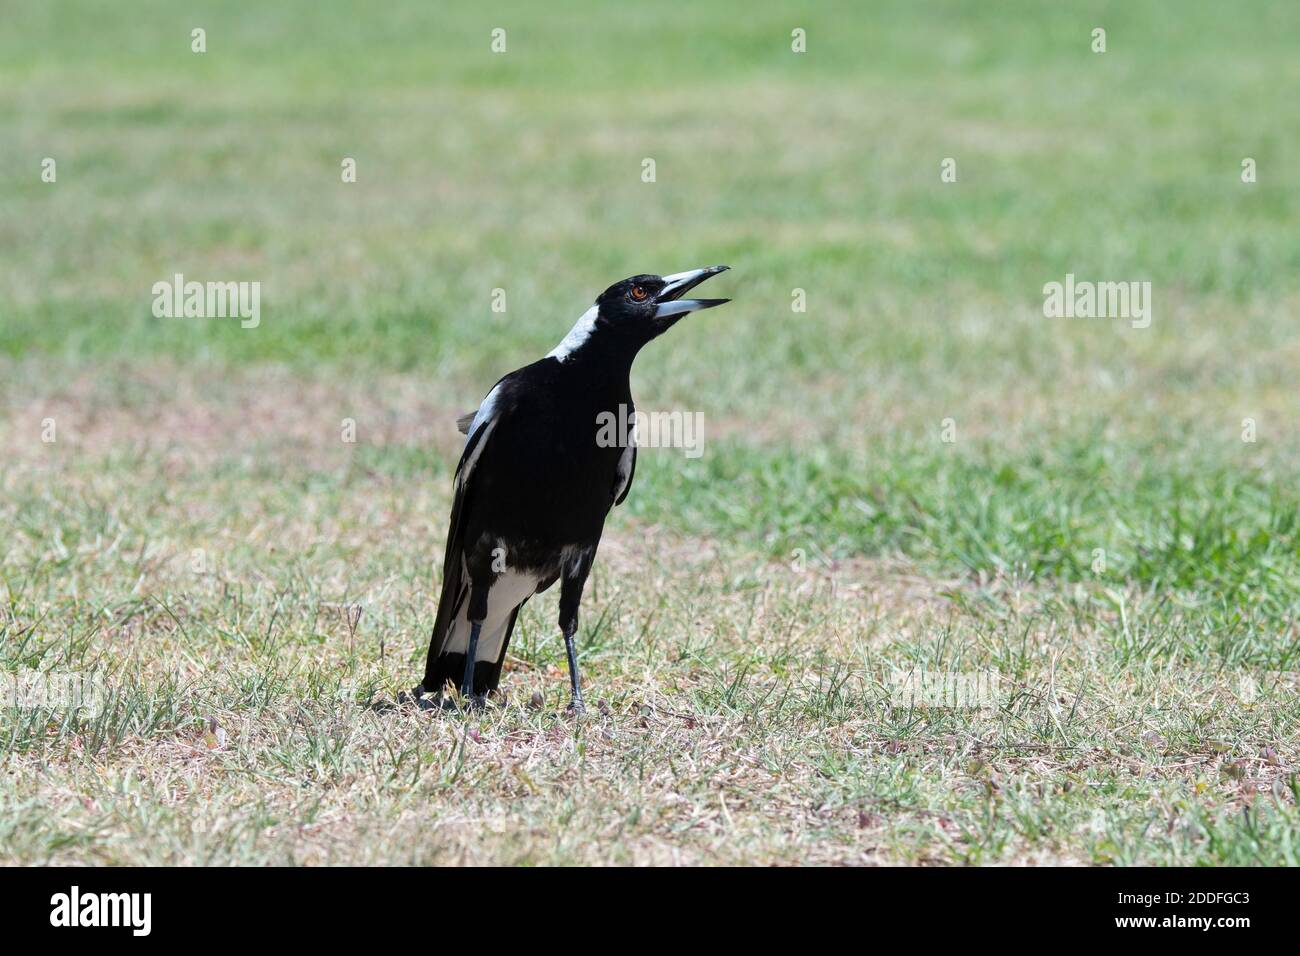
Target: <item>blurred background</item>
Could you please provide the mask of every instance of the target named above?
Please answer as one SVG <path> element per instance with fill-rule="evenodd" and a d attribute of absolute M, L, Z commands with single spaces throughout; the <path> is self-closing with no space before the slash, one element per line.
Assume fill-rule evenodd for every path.
<path fill-rule="evenodd" d="M 393 4 L 366 14 L 347 4 L 302 2 L 251 12 L 239 4 L 134 3 L 124 10 L 66 2 L 11 6 L 0 43 L 3 186 L 0 329 L 7 406 L 61 399 L 95 411 L 106 402 L 151 414 L 180 388 L 202 391 L 218 406 L 252 399 L 213 393 L 261 367 L 339 391 L 374 417 L 405 415 L 411 406 L 383 395 L 404 388 L 455 413 L 474 406 L 499 374 L 549 350 L 600 289 L 623 276 L 727 261 L 736 305 L 695 321 L 641 358 L 636 387 L 643 405 L 704 411 L 712 438 L 736 447 L 685 469 L 691 497 L 712 498 L 719 468 L 736 484 L 694 518 L 735 532 L 729 512 L 760 510 L 736 493 L 750 482 L 780 481 L 783 494 L 763 497 L 773 526 L 811 534 L 826 551 L 920 546 L 892 517 L 893 491 L 824 524 L 843 491 L 870 491 L 867 474 L 895 463 L 940 481 L 974 453 L 1015 476 L 1064 454 L 1062 481 L 1100 481 L 1091 459 L 1110 445 L 1128 463 L 1110 478 L 1129 486 L 1156 455 L 1188 480 L 1294 464 L 1297 270 L 1297 12 L 1291 5 L 962 3 L 728 4 Z M 1044 320 L 1042 286 L 1070 272 L 1082 279 L 1151 281 L 1155 320 L 1145 331 L 1115 320 Z M 189 279 L 261 281 L 263 322 L 252 331 L 231 320 L 154 319 L 151 285 L 180 271 Z M 1079 565 L 1058 542 L 1008 539 L 977 560 Z M 284 382 L 278 404 L 321 413 Z M 1104 489 L 1064 489 L 1050 497 L 1060 507 Z M 934 441 L 945 417 L 957 425 L 954 448 Z M 1242 419 L 1257 420 L 1260 442 L 1243 445 Z M 662 484 L 632 506 L 644 510 L 667 498 Z M 1132 541 L 1112 541 L 1123 563 L 1137 562 Z M 42 158 L 57 160 L 57 183 L 41 182 Z M 193 27 L 206 30 L 207 53 L 190 52 Z M 1241 182 L 1242 158 L 1257 161 L 1258 182 Z M 356 159 L 357 183 L 340 181 L 343 158 Z M 940 183 L 943 159 L 955 159 L 958 182 Z M 491 30 L 505 29 L 506 53 L 491 53 Z M 792 53 L 792 29 L 806 30 L 807 53 Z M 1107 30 L 1106 53 L 1091 52 L 1094 27 Z M 792 312 L 792 290 L 806 290 L 807 313 Z M 642 182 L 642 159 L 655 160 L 657 182 Z M 507 312 L 491 310 L 494 288 L 506 290 Z"/>

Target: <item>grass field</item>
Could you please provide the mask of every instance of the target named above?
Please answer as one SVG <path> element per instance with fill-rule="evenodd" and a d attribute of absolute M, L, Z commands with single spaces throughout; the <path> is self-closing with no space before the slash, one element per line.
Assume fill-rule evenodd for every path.
<path fill-rule="evenodd" d="M 92 673 L 108 693 L 96 717 L 9 708 L 0 717 L 0 860 L 21 863 L 917 863 L 1300 864 L 1300 230 L 1299 6 L 1261 2 L 744 4 L 387 4 L 364 16 L 334 2 L 109 5 L 60 1 L 7 8 L 0 36 L 0 672 Z M 500 377 L 551 348 L 601 289 L 621 277 L 728 262 L 708 291 L 736 301 L 685 321 L 640 357 L 633 379 L 639 408 L 700 412 L 705 454 L 643 449 L 629 502 L 612 514 L 583 609 L 581 656 L 591 713 L 572 720 L 553 591 L 527 605 L 510 650 L 503 705 L 466 716 L 381 707 L 421 676 L 463 413 Z M 180 271 L 189 279 L 262 282 L 261 321 L 153 318 L 151 285 Z M 1154 320 L 1044 318 L 1042 288 L 1065 278 L 1151 281 Z M 911 707 L 894 693 L 900 673 L 990 676 L 998 699 L 984 708 Z M 806 29 L 807 53 L 791 52 L 791 29 Z M 206 29 L 207 53 L 190 52 L 193 28 Z M 1107 52 L 1091 52 L 1093 28 L 1107 29 Z"/>

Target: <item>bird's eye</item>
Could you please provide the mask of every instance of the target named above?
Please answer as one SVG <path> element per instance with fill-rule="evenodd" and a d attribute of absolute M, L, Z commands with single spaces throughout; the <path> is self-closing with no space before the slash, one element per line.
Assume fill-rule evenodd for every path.
<path fill-rule="evenodd" d="M 633 299 L 637 301 L 644 301 L 648 295 L 647 291 L 642 287 L 638 285 L 631 288 L 630 294 Z"/>

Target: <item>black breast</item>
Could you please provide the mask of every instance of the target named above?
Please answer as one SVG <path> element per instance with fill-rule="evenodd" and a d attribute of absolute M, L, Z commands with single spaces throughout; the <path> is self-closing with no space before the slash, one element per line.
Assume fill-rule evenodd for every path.
<path fill-rule="evenodd" d="M 604 448 L 598 440 L 598 417 L 603 411 L 618 416 L 620 403 L 631 416 L 631 400 L 626 383 L 593 383 L 589 377 L 573 375 L 553 360 L 544 360 L 517 373 L 519 381 L 503 383 L 500 417 L 473 471 L 467 543 L 486 535 L 529 545 L 529 550 L 546 550 L 598 540 L 612 501 L 618 463 L 623 450 L 618 444 Z"/>

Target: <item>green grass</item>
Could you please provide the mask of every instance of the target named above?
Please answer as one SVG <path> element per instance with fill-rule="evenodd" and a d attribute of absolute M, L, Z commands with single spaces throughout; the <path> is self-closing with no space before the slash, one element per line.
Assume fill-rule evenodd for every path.
<path fill-rule="evenodd" d="M 1300 361 L 1300 210 L 1290 178 L 1300 156 L 1298 10 L 1282 5 L 909 2 L 674 6 L 672 15 L 631 5 L 390 5 L 379 16 L 306 0 L 266 8 L 48 3 L 7 11 L 0 60 L 0 671 L 92 672 L 109 692 L 98 716 L 7 709 L 0 719 L 0 859 L 17 862 L 927 863 L 1298 864 L 1297 758 L 1300 711 L 1300 414 L 1293 378 Z M 599 290 L 623 275 L 729 263 L 716 288 L 735 302 L 681 324 L 637 361 L 638 406 L 703 414 L 704 456 L 645 449 L 629 503 L 613 515 L 583 610 L 581 658 L 595 712 L 579 724 L 562 716 L 566 681 L 552 593 L 528 606 L 511 649 L 504 706 L 469 717 L 374 709 L 417 679 L 432 611 L 460 415 L 504 372 L 550 349 Z M 178 271 L 193 279 L 260 280 L 263 323 L 152 318 L 150 286 Z M 1154 322 L 1042 318 L 1042 286 L 1065 276 L 1152 282 Z M 912 708 L 889 693 L 898 673 L 997 673 L 997 707 Z M 1089 52 L 1092 27 L 1108 29 L 1108 53 Z M 208 53 L 188 51 L 193 26 L 208 30 Z M 358 183 L 340 182 L 342 157 L 358 159 Z M 793 27 L 807 29 L 808 54 L 789 52 Z M 508 53 L 488 52 L 496 26 L 508 29 Z M 943 158 L 958 160 L 958 183 L 939 182 Z M 1258 161 L 1258 183 L 1239 181 L 1245 156 Z M 58 183 L 39 180 L 45 156 L 57 159 Z M 657 182 L 640 182 L 642 158 L 657 160 Z"/>

